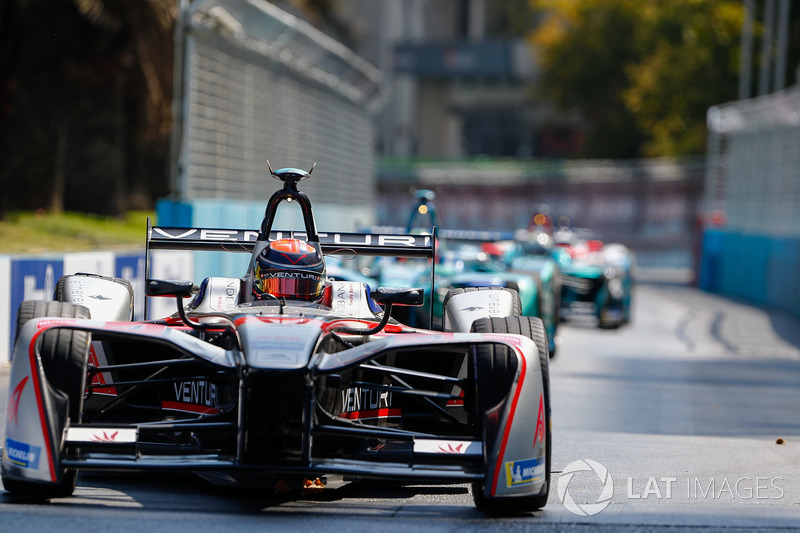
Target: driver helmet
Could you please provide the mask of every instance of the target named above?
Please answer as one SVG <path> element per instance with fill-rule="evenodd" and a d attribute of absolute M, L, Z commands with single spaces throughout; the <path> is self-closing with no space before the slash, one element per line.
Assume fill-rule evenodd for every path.
<path fill-rule="evenodd" d="M 270 297 L 289 298 L 313 301 L 319 299 L 323 294 L 326 279 L 324 262 L 320 251 L 305 241 L 297 239 L 280 239 L 271 242 L 254 257 L 252 266 L 253 280 L 252 291 L 255 299 L 260 300 Z"/>

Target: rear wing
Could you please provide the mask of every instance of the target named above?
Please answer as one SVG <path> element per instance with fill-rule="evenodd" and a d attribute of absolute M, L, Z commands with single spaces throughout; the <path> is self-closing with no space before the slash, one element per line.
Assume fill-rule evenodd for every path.
<path fill-rule="evenodd" d="M 378 256 L 424 258 L 431 260 L 431 287 L 434 288 L 435 266 L 436 227 L 431 235 L 421 235 L 384 233 L 316 232 L 323 254 L 350 253 L 368 256 Z M 150 275 L 150 250 L 226 251 L 230 252 L 253 253 L 259 234 L 259 230 L 246 230 L 211 228 L 166 227 L 152 226 L 148 217 L 145 257 L 145 269 L 147 280 Z M 285 238 L 294 238 L 307 240 L 307 231 L 273 231 L 269 233 L 269 241 Z M 431 299 L 431 309 L 430 326 L 432 327 L 433 304 Z"/>
<path fill-rule="evenodd" d="M 435 237 L 431 235 L 352 233 L 345 232 L 319 232 L 318 236 L 323 253 L 329 254 L 336 253 L 351 252 L 361 255 L 433 258 L 435 253 Z M 154 249 L 222 251 L 252 253 L 259 234 L 259 230 L 219 229 L 151 226 L 148 218 L 146 249 Z M 307 240 L 305 231 L 270 231 L 269 240 L 292 238 Z"/>

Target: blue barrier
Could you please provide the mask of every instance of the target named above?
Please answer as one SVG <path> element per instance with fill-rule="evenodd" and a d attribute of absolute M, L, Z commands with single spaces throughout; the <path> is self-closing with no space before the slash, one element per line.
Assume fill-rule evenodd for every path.
<path fill-rule="evenodd" d="M 740 298 L 756 305 L 774 306 L 800 318 L 800 238 L 755 235 L 714 229 L 704 231 L 700 270 L 698 278 L 699 287 L 706 291 Z"/>
<path fill-rule="evenodd" d="M 5 297 L 0 299 L 0 339 L 7 339 L 6 343 L 0 340 L 0 365 L 10 360 L 15 339 L 17 310 L 24 300 L 52 300 L 56 284 L 61 275 L 83 272 L 123 278 L 131 282 L 134 292 L 134 319 L 140 320 L 145 318 L 145 257 L 143 251 L 125 253 L 103 252 L 90 252 L 38 257 L 0 257 L 0 290 Z M 189 279 L 194 269 L 194 260 L 191 252 L 176 252 L 156 251 L 152 254 L 151 276 L 166 279 Z M 174 303 L 165 299 L 151 298 L 148 304 L 147 314 L 149 319 L 173 313 Z"/>

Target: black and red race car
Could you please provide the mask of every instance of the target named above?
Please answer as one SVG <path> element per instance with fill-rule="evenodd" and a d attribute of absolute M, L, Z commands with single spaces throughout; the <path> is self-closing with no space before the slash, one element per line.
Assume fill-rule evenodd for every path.
<path fill-rule="evenodd" d="M 486 511 L 520 512 L 543 508 L 549 494 L 551 445 L 547 337 L 540 319 L 521 316 L 519 297 L 513 290 L 498 288 L 453 289 L 446 301 L 443 332 L 412 328 L 391 318 L 393 307 L 423 303 L 421 289 L 402 287 L 371 289 L 366 283 L 329 280 L 324 273 L 324 255 L 334 253 L 434 257 L 432 236 L 317 232 L 310 201 L 297 185 L 311 173 L 292 168 L 269 172 L 283 184 L 267 202 L 263 223 L 258 230 L 147 227 L 147 255 L 153 249 L 227 250 L 251 253 L 251 266 L 242 278 L 210 277 L 199 282 L 147 279 L 146 294 L 176 299 L 176 313 L 158 320 L 132 321 L 133 295 L 129 281 L 86 273 L 68 274 L 58 281 L 53 301 L 25 301 L 19 308 L 2 457 L 2 479 L 5 490 L 34 499 L 70 496 L 80 471 L 194 472 L 213 483 L 276 487 L 325 486 L 335 480 L 372 478 L 431 483 L 472 483 L 475 504 Z M 272 230 L 274 216 L 281 202 L 296 202 L 302 210 L 305 228 L 293 232 Z"/>

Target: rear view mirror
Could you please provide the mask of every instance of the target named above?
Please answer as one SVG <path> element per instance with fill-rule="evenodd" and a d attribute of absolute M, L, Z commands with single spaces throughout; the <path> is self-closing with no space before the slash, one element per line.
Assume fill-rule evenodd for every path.
<path fill-rule="evenodd" d="M 173 297 L 184 298 L 190 297 L 195 291 L 195 285 L 190 281 L 174 281 L 149 279 L 145 284 L 146 296 L 153 296 Z"/>
<path fill-rule="evenodd" d="M 381 287 L 370 293 L 372 298 L 378 305 L 422 306 L 424 302 L 424 290 L 421 288 L 411 288 L 407 289 L 401 288 Z"/>

